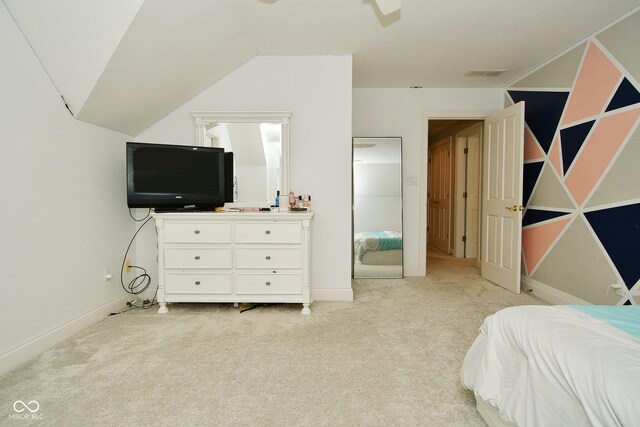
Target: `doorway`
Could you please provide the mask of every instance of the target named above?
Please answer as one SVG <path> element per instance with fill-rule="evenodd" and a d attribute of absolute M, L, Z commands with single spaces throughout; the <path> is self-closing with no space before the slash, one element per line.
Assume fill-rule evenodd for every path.
<path fill-rule="evenodd" d="M 482 120 L 444 119 L 433 119 L 428 121 L 427 188 L 427 257 L 431 252 L 447 256 L 472 260 L 477 264 L 480 221 L 480 197 Z"/>
<path fill-rule="evenodd" d="M 480 143 L 482 155 L 480 184 L 481 188 L 479 239 L 480 243 L 476 261 L 479 266 L 482 277 L 516 293 L 520 291 L 520 271 L 522 251 L 521 242 L 523 208 L 522 203 L 523 154 L 525 125 L 523 101 L 501 110 L 495 111 L 459 111 L 423 112 L 423 118 L 421 144 L 421 167 L 420 180 L 422 187 L 420 209 L 420 275 L 427 273 L 427 255 L 428 241 L 427 222 L 428 202 L 427 189 L 429 130 L 438 127 L 438 119 L 472 120 L 481 122 L 482 129 Z"/>

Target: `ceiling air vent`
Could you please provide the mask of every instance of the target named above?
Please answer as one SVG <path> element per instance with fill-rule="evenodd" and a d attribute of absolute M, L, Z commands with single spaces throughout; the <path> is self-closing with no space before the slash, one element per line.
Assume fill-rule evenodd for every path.
<path fill-rule="evenodd" d="M 495 77 L 507 71 L 506 69 L 470 69 L 469 71 L 465 73 L 466 78 L 467 77 Z"/>

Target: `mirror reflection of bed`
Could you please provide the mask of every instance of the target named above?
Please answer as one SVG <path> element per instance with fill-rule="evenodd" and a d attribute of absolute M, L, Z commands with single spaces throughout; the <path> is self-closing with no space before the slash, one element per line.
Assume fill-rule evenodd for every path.
<path fill-rule="evenodd" d="M 403 278 L 402 228 L 402 196 L 401 137 L 391 138 L 353 138 L 353 278 Z"/>

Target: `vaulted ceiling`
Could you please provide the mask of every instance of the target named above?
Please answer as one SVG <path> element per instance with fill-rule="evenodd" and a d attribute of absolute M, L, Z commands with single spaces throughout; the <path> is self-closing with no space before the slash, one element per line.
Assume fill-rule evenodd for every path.
<path fill-rule="evenodd" d="M 592 33 L 640 6 L 640 0 L 536 0 L 402 0 L 401 11 L 384 16 L 380 13 L 373 0 L 179 0 L 68 0 L 64 2 L 33 0 L 3 0 L 47 72 L 77 118 L 132 135 L 136 135 L 257 55 L 313 55 L 342 54 L 353 55 L 353 87 L 504 87 Z M 471 77 L 464 75 L 471 69 L 506 69 L 496 77 Z"/>

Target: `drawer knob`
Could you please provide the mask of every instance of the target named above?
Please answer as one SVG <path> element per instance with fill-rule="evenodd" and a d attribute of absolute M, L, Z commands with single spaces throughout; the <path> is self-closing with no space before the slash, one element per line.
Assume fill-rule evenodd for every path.
<path fill-rule="evenodd" d="M 265 256 L 266 260 L 270 260 L 271 258 L 271 256 L 266 256 L 266 258 Z"/>
<path fill-rule="evenodd" d="M 271 282 L 266 282 L 266 284 L 265 282 L 266 286 L 270 286 L 271 284 Z"/>
<path fill-rule="evenodd" d="M 200 230 L 196 230 L 198 229 L 194 230 L 194 234 L 200 234 Z"/>
<path fill-rule="evenodd" d="M 195 281 L 195 285 L 199 285 L 202 283 L 199 281 Z"/>
<path fill-rule="evenodd" d="M 200 258 L 200 256 L 195 256 L 195 260 L 199 260 Z"/>
<path fill-rule="evenodd" d="M 265 233 L 265 234 L 269 234 L 272 232 L 270 230 L 266 230 Z"/>

